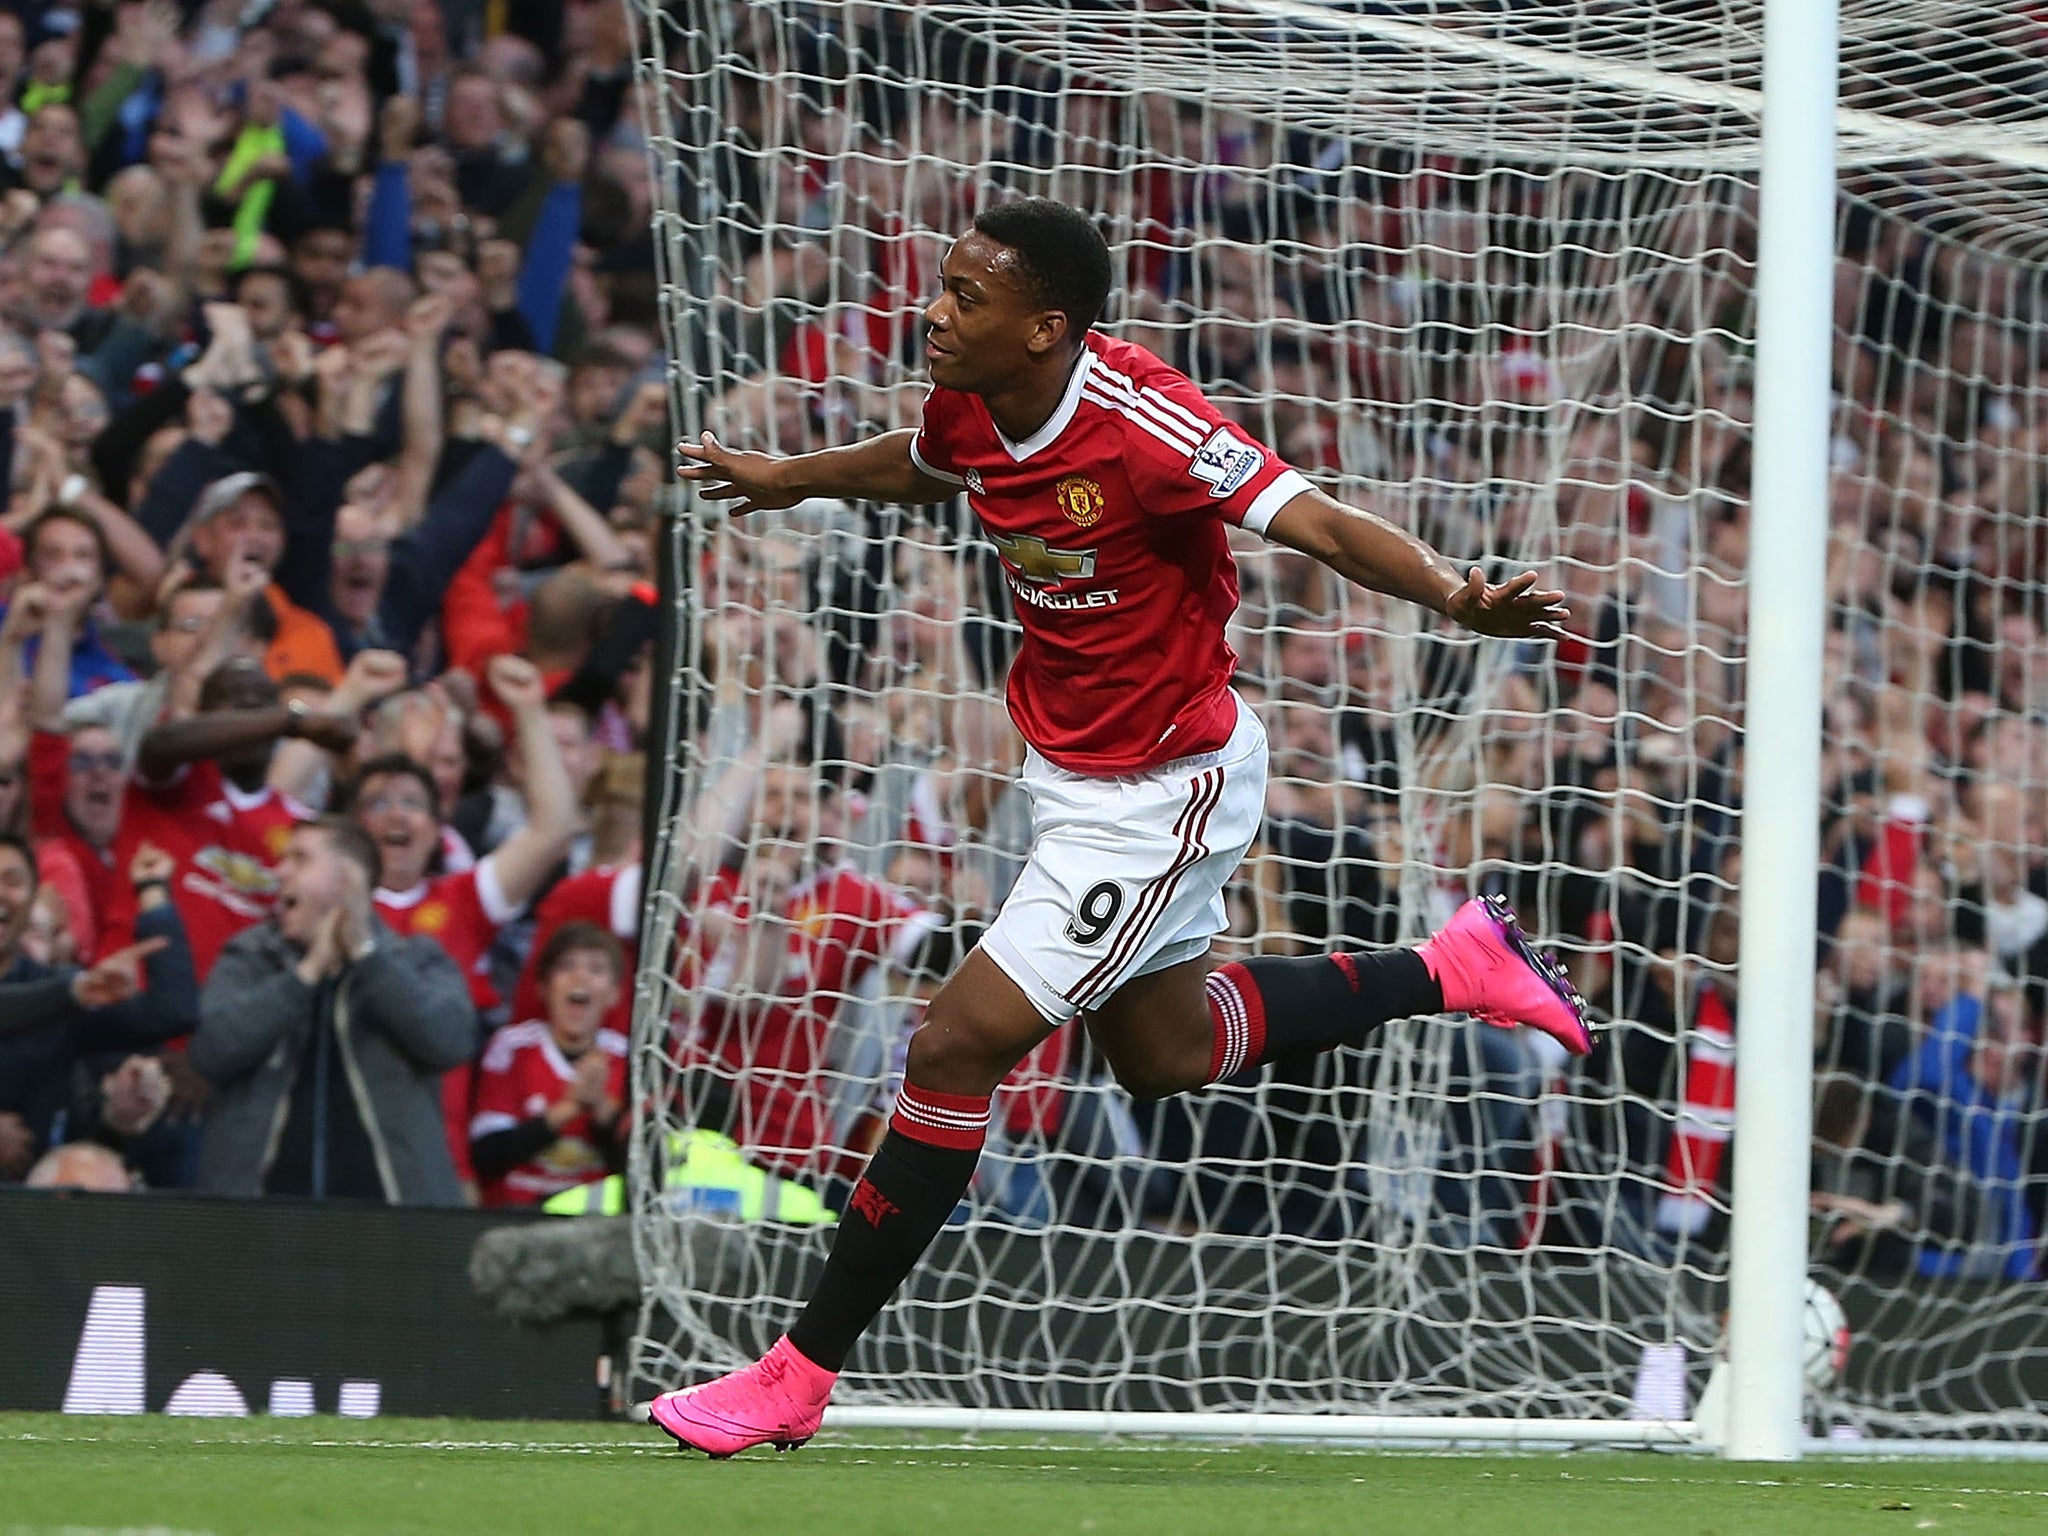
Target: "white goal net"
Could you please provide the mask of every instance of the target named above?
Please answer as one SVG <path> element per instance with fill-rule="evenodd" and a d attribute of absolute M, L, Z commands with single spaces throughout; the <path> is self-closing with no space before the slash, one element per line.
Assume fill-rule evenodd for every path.
<path fill-rule="evenodd" d="M 1458 1019 L 1396 1023 L 1372 1044 L 1155 1105 L 1130 1102 L 1070 1029 L 999 1093 L 992 1147 L 960 1216 L 851 1360 L 841 1400 L 990 1409 L 1288 1413 L 1607 1424 L 1687 1419 L 1719 1347 L 1726 1292 L 1738 882 L 1770 861 L 1740 829 L 1745 646 L 1761 16 L 1752 0 L 1034 3 L 631 0 L 681 430 L 787 454 L 914 423 L 923 394 L 917 324 L 946 244 L 991 200 L 1049 194 L 1095 213 L 1118 263 L 1108 330 L 1157 351 L 1323 486 L 1497 572 L 1535 565 L 1570 593 L 1576 638 L 1559 646 L 1474 641 L 1246 536 L 1233 643 L 1275 749 L 1266 829 L 1234 885 L 1225 956 L 1413 941 L 1473 892 L 1506 892 L 1613 1026 L 1587 1063 Z M 1821 891 L 1813 1272 L 1849 1316 L 1846 1369 L 1816 1368 L 1812 1425 L 1844 1435 L 2048 1439 L 2048 1303 L 2039 1291 L 2048 1170 L 2040 1024 L 2048 961 L 2048 659 L 2041 580 L 2043 258 L 2048 255 L 2048 17 L 2023 4 L 1844 0 Z M 640 1392 L 697 1381 L 754 1357 L 795 1317 L 830 1233 L 675 1180 L 689 1129 L 727 1133 L 756 1167 L 841 1200 L 890 1103 L 908 1035 L 947 960 L 997 908 L 1028 844 L 1001 686 L 1017 635 L 994 557 L 964 509 L 813 503 L 739 527 L 679 496 L 661 716 L 670 739 L 637 1011 L 634 1223 L 647 1296 L 633 1367 Z"/>

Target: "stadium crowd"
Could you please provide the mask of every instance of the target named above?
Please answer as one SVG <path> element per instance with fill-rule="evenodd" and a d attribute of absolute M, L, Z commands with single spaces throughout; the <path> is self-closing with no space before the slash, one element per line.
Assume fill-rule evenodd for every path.
<path fill-rule="evenodd" d="M 654 601 L 652 519 L 669 429 L 642 151 L 628 101 L 630 31 L 617 4 L 83 2 L 0 9 L 0 932 L 0 1180 L 435 1203 L 535 1201 L 622 1165 L 625 1041 L 611 1026 L 638 910 L 586 896 L 637 858 Z"/>
<path fill-rule="evenodd" d="M 619 5 L 299 0 L 256 7 L 123 2 L 0 13 L 0 410 L 0 573 L 0 1179 L 93 1144 L 112 1183 L 446 1203 L 538 1201 L 618 1168 L 627 1118 L 623 1021 L 638 951 L 644 765 L 698 769 L 676 823 L 671 1115 L 727 1130 L 758 1166 L 835 1190 L 868 1149 L 919 1006 L 999 904 L 1029 841 L 1001 687 L 1014 636 L 999 562 L 946 510 L 812 504 L 706 537 L 689 567 L 674 740 L 651 743 L 656 505 L 670 471 L 647 180 Z M 1230 115 L 995 63 L 934 23 L 876 6 L 782 31 L 735 7 L 717 182 L 705 420 L 732 443 L 790 450 L 916 420 L 915 315 L 943 241 L 1000 182 L 1093 203 L 1131 254 L 1112 326 L 1178 364 L 1280 452 L 1461 556 L 1542 563 L 1571 591 L 1580 637 L 1496 655 L 1427 632 L 1290 553 L 1242 540 L 1241 682 L 1274 743 L 1267 831 L 1233 891 L 1231 949 L 1285 951 L 1414 937 L 1472 889 L 1505 889 L 1569 957 L 1612 1042 L 1575 1074 L 1524 1032 L 1414 1036 L 1181 1103 L 1137 1106 L 1110 1090 L 1081 1030 L 1057 1034 L 1007 1087 L 977 1196 L 1009 1218 L 1356 1235 L 1381 1218 L 1364 1165 L 1386 1056 L 1407 1050 L 1443 1105 L 1430 1230 L 1446 1243 L 1716 1244 L 1725 1227 L 1733 1055 L 1751 390 L 1740 334 L 1754 257 L 1753 192 L 1733 178 L 1637 209 L 1612 180 L 1492 177 L 1467 164 L 1315 142 Z M 1815 1173 L 1816 1254 L 1872 1273 L 2033 1277 L 2048 1220 L 2042 1024 L 2048 972 L 2048 656 L 2034 525 L 2047 427 L 2025 269 L 1868 190 L 1845 198 L 1837 306 Z M 1614 327 L 1615 232 L 1684 253 L 1613 348 L 1583 357 L 1532 342 Z"/>

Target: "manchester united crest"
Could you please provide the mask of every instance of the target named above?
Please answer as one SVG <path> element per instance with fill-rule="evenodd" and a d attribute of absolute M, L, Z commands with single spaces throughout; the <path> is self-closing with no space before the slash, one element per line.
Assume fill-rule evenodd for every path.
<path fill-rule="evenodd" d="M 1076 476 L 1060 480 L 1055 487 L 1055 496 L 1064 515 L 1077 526 L 1084 529 L 1093 526 L 1100 518 L 1105 506 L 1105 497 L 1099 484 L 1089 479 Z"/>

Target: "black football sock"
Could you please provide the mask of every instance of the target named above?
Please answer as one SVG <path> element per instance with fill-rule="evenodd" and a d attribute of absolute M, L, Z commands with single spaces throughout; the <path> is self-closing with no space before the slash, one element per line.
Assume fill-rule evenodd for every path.
<path fill-rule="evenodd" d="M 826 1370 L 839 1372 L 856 1340 L 885 1306 L 921 1258 L 967 1188 L 979 1158 L 989 1122 L 990 1098 L 942 1094 L 905 1084 L 889 1128 L 848 1202 L 820 1280 L 804 1312 L 787 1333 L 791 1344 L 806 1358 Z"/>
<path fill-rule="evenodd" d="M 1215 1033 L 1209 1081 L 1224 1079 L 1270 1060 L 1315 1054 L 1343 1045 L 1358 1045 L 1388 1020 L 1443 1010 L 1443 991 L 1412 948 L 1292 958 L 1262 957 L 1223 965 L 1209 975 L 1205 989 Z"/>

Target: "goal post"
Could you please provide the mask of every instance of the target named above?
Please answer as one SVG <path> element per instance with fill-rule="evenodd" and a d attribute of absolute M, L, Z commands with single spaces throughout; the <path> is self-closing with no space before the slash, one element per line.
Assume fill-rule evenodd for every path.
<path fill-rule="evenodd" d="M 1729 1330 L 1729 1401 L 1725 1426 L 1715 1427 L 1731 1460 L 1796 1460 L 1804 1433 L 1804 1332 L 1813 1066 L 1812 1011 L 1818 883 L 1823 644 L 1826 608 L 1829 405 L 1834 248 L 1837 19 L 1835 0 L 1766 0 L 1756 290 L 1756 413 L 1749 568 L 1749 634 L 1756 653 L 1773 661 L 1750 672 L 1745 718 L 1744 841 L 1771 857 L 1746 863 L 1742 893 Z"/>
<path fill-rule="evenodd" d="M 1317 482 L 1478 564 L 1554 574 L 1578 616 L 1556 649 L 1464 637 L 1234 535 L 1244 594 L 1230 634 L 1275 749 L 1266 827 L 1227 899 L 1231 956 L 1413 942 L 1476 890 L 1509 894 L 1610 1024 L 1589 1062 L 1453 1018 L 1393 1024 L 1369 1045 L 1159 1105 L 1133 1104 L 1069 1030 L 999 1092 L 991 1148 L 958 1217 L 849 1362 L 831 1423 L 978 1430 L 1281 1435 L 1360 1442 L 1697 1445 L 1696 1407 L 1718 1367 L 1728 1454 L 1779 1460 L 1816 1432 L 1867 1443 L 2048 1442 L 2048 1306 L 2027 1288 L 2043 1221 L 2031 1040 L 2048 943 L 2048 665 L 2034 521 L 2048 417 L 2037 383 L 2048 165 L 2034 117 L 2032 23 L 1967 0 L 1756 1 L 1594 0 L 1528 11 L 1463 0 L 1362 8 L 1324 0 L 1104 7 L 1073 0 L 623 0 L 634 22 L 658 275 L 680 433 L 786 454 L 915 423 L 923 391 L 917 320 L 947 241 L 992 200 L 1044 193 L 1096 212 L 1117 269 L 1108 331 L 1156 350 Z M 715 506 L 675 496 L 654 717 L 675 747 L 651 777 L 645 928 L 635 1007 L 632 1220 L 646 1296 L 630 1370 L 639 1397 L 743 1365 L 794 1319 L 831 1237 L 777 1190 L 841 1199 L 899 1080 L 904 1042 L 941 974 L 1000 903 L 1029 843 L 1001 686 L 1017 640 L 997 562 L 960 504 L 928 509 L 815 502 L 732 529 Z M 743 1191 L 691 1182 L 691 1136 L 726 1134 L 767 1181 Z M 1846 1366 L 1816 1345 L 1809 1284 L 1848 1314 Z"/>

